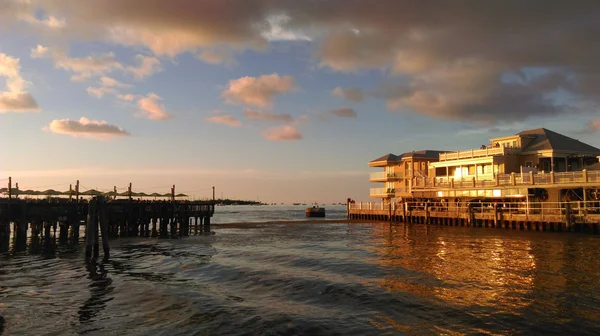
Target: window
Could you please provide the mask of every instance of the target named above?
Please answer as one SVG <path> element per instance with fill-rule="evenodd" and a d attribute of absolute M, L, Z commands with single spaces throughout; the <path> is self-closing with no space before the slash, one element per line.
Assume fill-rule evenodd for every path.
<path fill-rule="evenodd" d="M 550 170 L 550 162 L 548 161 L 544 161 L 542 167 L 543 165 L 543 171 L 545 172 L 549 172 Z"/>
<path fill-rule="evenodd" d="M 526 161 L 525 163 L 525 167 L 532 167 L 532 162 L 530 161 Z"/>

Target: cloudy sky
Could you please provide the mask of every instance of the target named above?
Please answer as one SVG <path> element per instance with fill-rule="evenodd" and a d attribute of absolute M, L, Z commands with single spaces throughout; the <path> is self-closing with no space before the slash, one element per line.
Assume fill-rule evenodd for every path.
<path fill-rule="evenodd" d="M 171 184 L 195 197 L 208 197 L 214 184 L 218 195 L 272 202 L 342 202 L 346 197 L 368 200 L 368 161 L 382 155 L 422 149 L 476 149 L 490 137 L 512 134 L 527 128 L 546 127 L 600 147 L 598 109 L 600 98 L 600 1 L 510 0 L 506 1 L 296 0 L 0 0 L 0 182 L 10 175 L 24 188 L 65 189 L 78 178 L 83 187 L 103 189 L 124 188 L 132 181 L 135 191 L 168 192 Z"/>

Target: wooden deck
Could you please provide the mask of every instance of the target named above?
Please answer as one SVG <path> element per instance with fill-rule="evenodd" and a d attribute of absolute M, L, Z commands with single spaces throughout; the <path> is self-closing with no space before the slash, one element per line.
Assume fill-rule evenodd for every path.
<path fill-rule="evenodd" d="M 495 211 L 479 211 L 466 207 L 441 211 L 433 207 L 427 209 L 401 206 L 395 208 L 389 207 L 384 209 L 371 207 L 366 209 L 356 208 L 348 206 L 348 219 L 357 220 L 415 223 L 438 225 L 501 228 L 521 230 L 548 231 L 571 232 L 600 233 L 600 213 L 584 213 L 580 211 L 574 211 L 569 206 L 561 211 L 530 213 L 503 212 L 499 210 Z"/>

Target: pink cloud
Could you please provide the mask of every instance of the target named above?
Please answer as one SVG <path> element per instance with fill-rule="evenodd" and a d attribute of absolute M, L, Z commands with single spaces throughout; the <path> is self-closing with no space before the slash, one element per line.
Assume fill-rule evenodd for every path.
<path fill-rule="evenodd" d="M 269 75 L 265 75 L 258 77 L 244 77 L 230 81 L 227 88 L 222 92 L 222 96 L 227 102 L 235 104 L 251 105 L 261 107 L 271 106 L 274 98 L 278 95 L 286 93 L 295 90 L 293 76 L 281 76 L 275 73 Z"/>
<path fill-rule="evenodd" d="M 154 93 L 149 93 L 147 96 L 138 100 L 138 105 L 140 109 L 141 114 L 149 119 L 154 120 L 163 120 L 167 119 L 171 116 L 165 109 L 164 105 L 158 103 L 157 101 L 163 99 Z"/>
<path fill-rule="evenodd" d="M 338 117 L 349 118 L 356 118 L 357 114 L 355 110 L 351 108 L 347 107 L 342 107 L 340 108 L 334 109 L 330 111 L 330 113 Z"/>
<path fill-rule="evenodd" d="M 118 126 L 109 124 L 105 121 L 91 120 L 83 117 L 78 120 L 63 119 L 59 120 L 54 120 L 47 126 L 44 129 L 55 133 L 68 135 L 76 137 L 80 136 L 83 137 L 104 139 L 113 137 L 124 136 L 128 136 L 131 134 Z"/>
<path fill-rule="evenodd" d="M 207 118 L 204 120 L 211 123 L 222 124 L 232 127 L 237 127 L 241 126 L 241 122 L 236 118 L 232 116 L 228 115 L 217 115 L 219 116 L 215 116 Z"/>
<path fill-rule="evenodd" d="M 298 140 L 302 139 L 302 136 L 298 129 L 292 126 L 288 125 L 283 126 L 270 128 L 264 131 L 262 134 L 265 139 L 273 141 L 288 140 Z"/>

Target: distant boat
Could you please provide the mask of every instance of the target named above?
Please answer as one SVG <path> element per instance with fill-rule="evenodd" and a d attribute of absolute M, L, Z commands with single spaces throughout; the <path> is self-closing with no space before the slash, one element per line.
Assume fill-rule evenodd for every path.
<path fill-rule="evenodd" d="M 293 203 L 293 205 L 300 205 L 302 203 Z"/>
<path fill-rule="evenodd" d="M 314 205 L 314 206 L 310 208 L 306 208 L 306 217 L 325 217 L 325 208 L 321 207 L 317 206 L 319 205 Z"/>
<path fill-rule="evenodd" d="M 302 205 L 306 205 L 306 203 L 302 203 Z"/>

